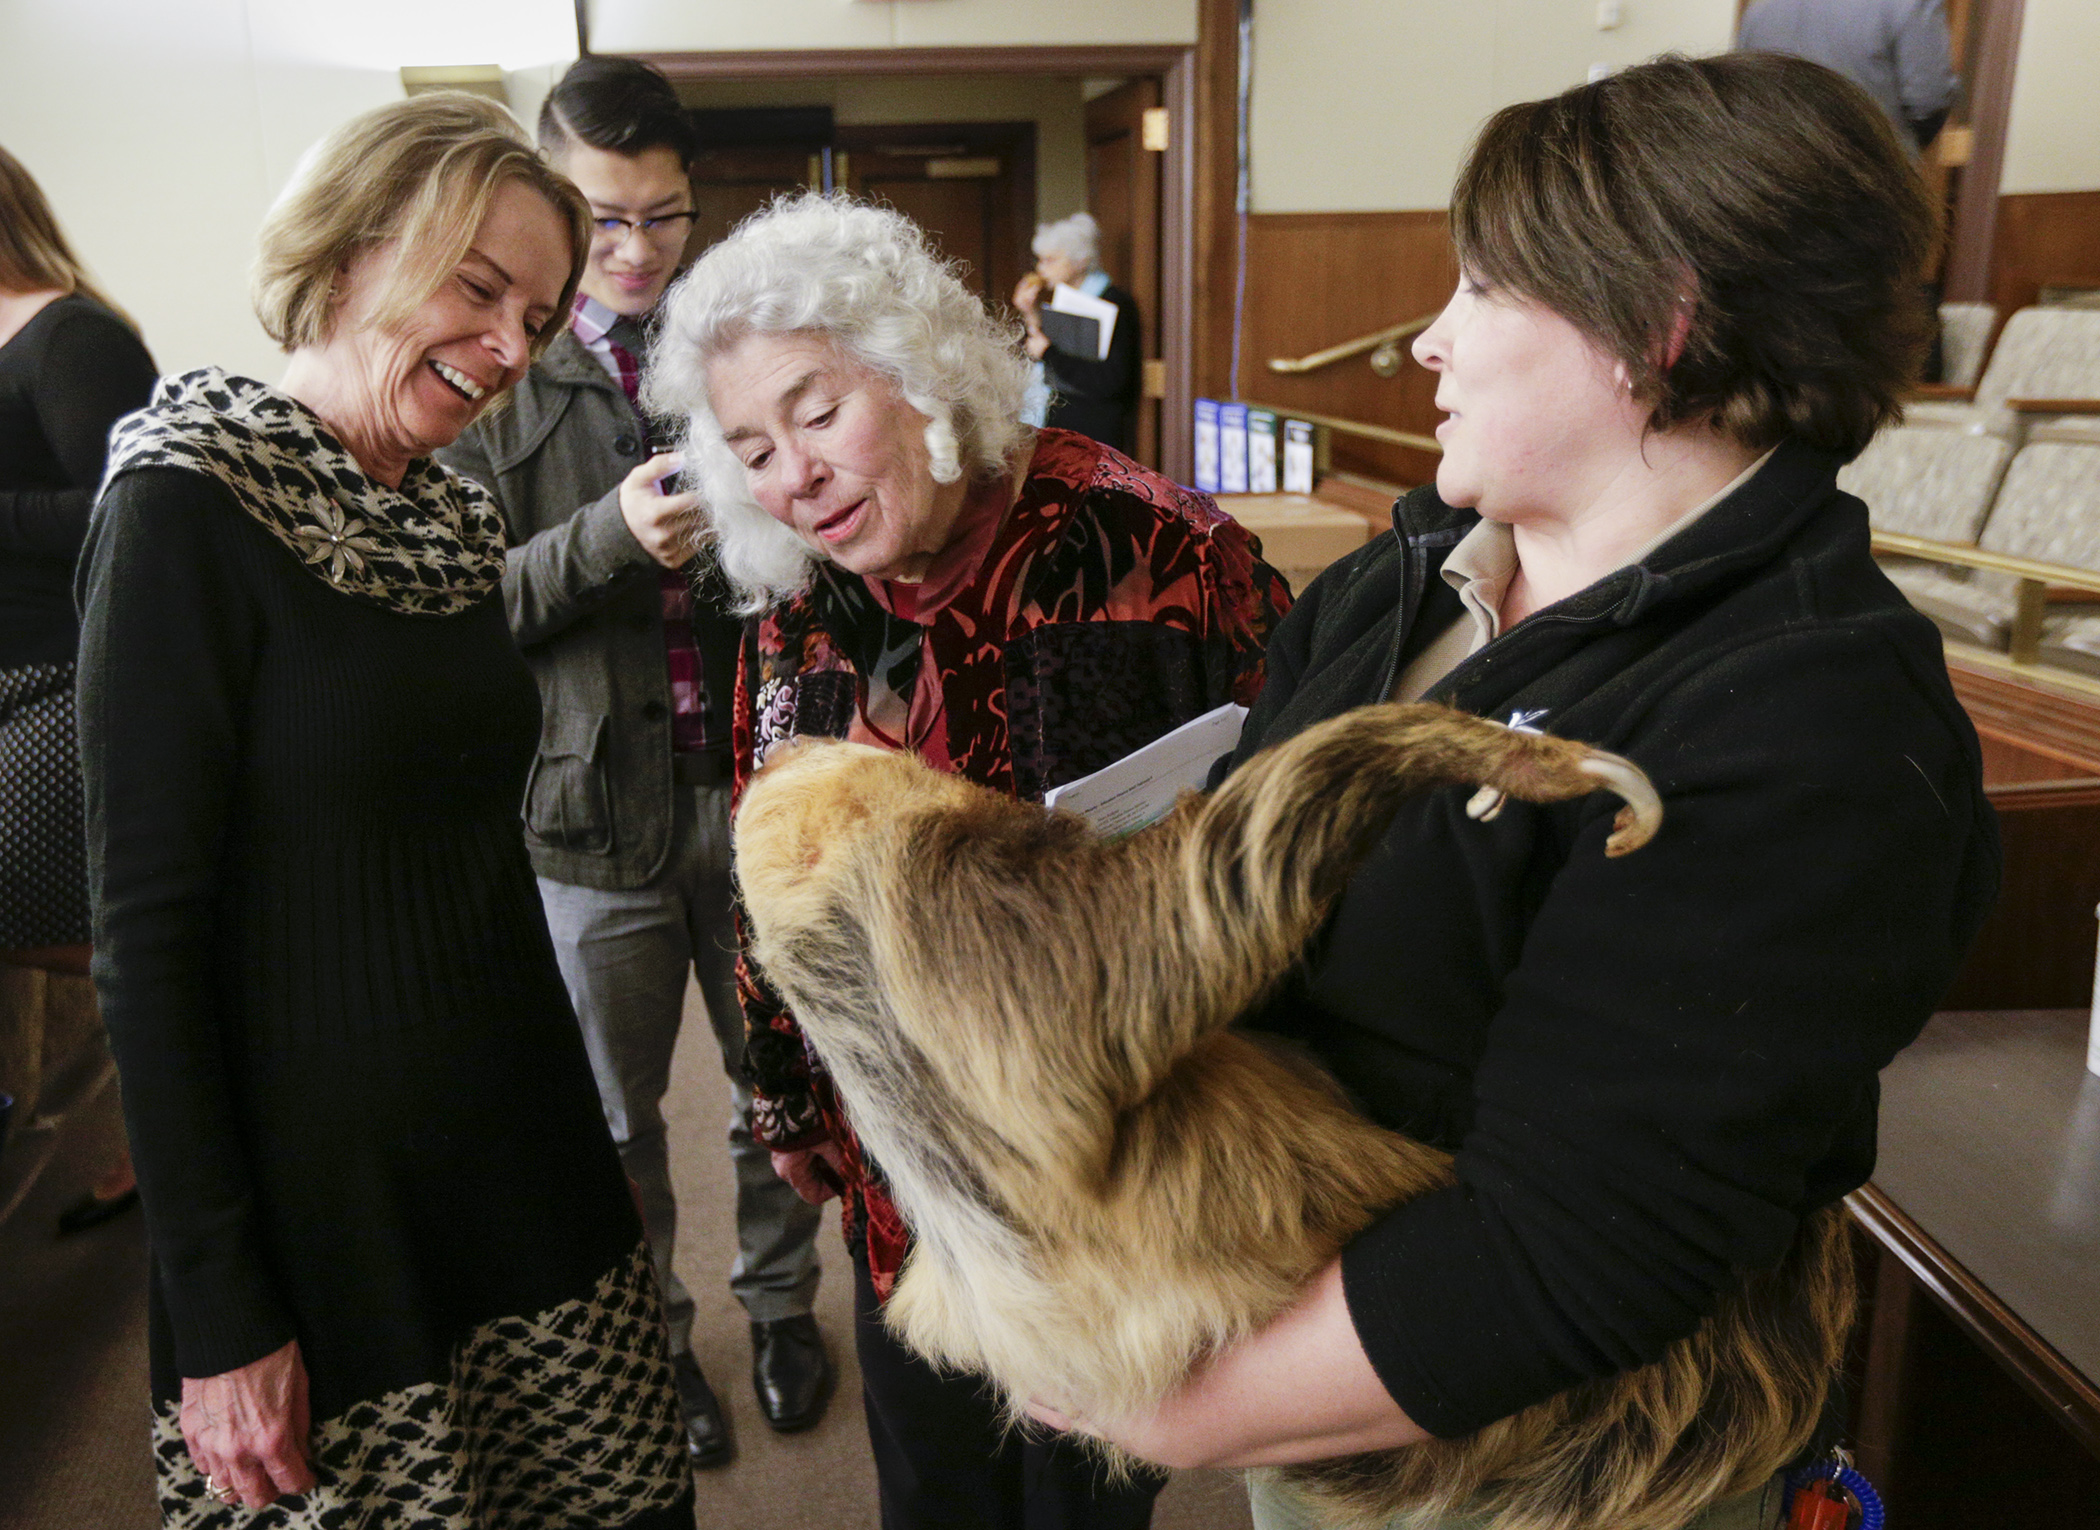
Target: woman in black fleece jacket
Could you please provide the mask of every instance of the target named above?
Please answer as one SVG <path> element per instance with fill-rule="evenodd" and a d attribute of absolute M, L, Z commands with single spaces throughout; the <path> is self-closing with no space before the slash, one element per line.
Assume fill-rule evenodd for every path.
<path fill-rule="evenodd" d="M 1393 532 L 1322 575 L 1276 632 L 1240 757 L 1354 706 L 1419 696 L 1629 755 L 1664 794 L 1660 837 L 1623 860 L 1602 855 L 1614 804 L 1598 798 L 1468 820 L 1465 791 L 1443 791 L 1406 806 L 1349 887 L 1297 980 L 1255 1022 L 1309 1047 L 1378 1121 L 1454 1151 L 1458 1183 L 1374 1222 L 1279 1323 L 1211 1364 L 1157 1414 L 1106 1430 L 1137 1453 L 1172 1464 L 1281 1464 L 1464 1434 L 1568 1387 L 1653 1361 L 1745 1273 L 1777 1264 L 1806 1216 L 1864 1182 L 1874 1161 L 1877 1070 L 1918 1033 L 1994 896 L 1999 856 L 1973 732 L 1950 690 L 1937 637 L 1873 565 L 1865 506 L 1834 488 L 1834 474 L 1896 410 L 1923 334 L 1914 281 L 1934 239 L 1930 204 L 1877 107 L 1838 75 L 1795 59 L 1662 59 L 1491 119 L 1460 178 L 1451 211 L 1463 282 L 1415 354 L 1439 376 L 1439 478 L 1396 505 Z M 1770 1524 L 1777 1498 L 1753 1492 L 1701 1514 L 1698 1526 Z M 1258 1526 L 1311 1524 L 1283 1486 L 1256 1485 Z"/>

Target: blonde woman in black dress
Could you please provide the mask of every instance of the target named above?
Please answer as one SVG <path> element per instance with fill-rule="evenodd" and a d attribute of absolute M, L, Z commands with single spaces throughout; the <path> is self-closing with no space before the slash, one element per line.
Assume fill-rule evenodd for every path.
<path fill-rule="evenodd" d="M 563 988 L 515 815 L 539 732 L 538 691 L 510 639 L 499 594 L 504 542 L 493 502 L 429 458 L 517 380 L 566 312 L 588 241 L 585 204 L 496 105 L 448 93 L 379 108 L 334 133 L 264 226 L 256 283 L 257 313 L 290 354 L 278 388 L 211 369 L 169 379 L 117 432 L 82 575 L 81 717 L 99 989 L 121 1069 L 152 1249 L 153 1437 L 164 1524 L 463 1529 L 691 1525 L 691 1487 L 653 1274 Z"/>

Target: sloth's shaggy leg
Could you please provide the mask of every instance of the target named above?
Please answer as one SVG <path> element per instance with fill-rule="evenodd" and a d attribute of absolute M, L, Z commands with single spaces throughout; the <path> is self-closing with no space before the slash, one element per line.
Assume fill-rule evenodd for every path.
<path fill-rule="evenodd" d="M 1412 704 L 1367 706 L 1324 722 L 1255 757 L 1205 803 L 1186 829 L 1181 855 L 1189 954 L 1214 967 L 1223 958 L 1210 1024 L 1226 1024 L 1257 1002 L 1289 965 L 1404 799 L 1435 787 L 1478 784 L 1530 803 L 1563 801 L 1607 789 L 1625 800 L 1605 849 L 1610 856 L 1628 853 L 1651 838 L 1662 820 L 1659 797 L 1637 766 L 1618 757 L 1549 735 L 1518 732 L 1447 707 Z"/>

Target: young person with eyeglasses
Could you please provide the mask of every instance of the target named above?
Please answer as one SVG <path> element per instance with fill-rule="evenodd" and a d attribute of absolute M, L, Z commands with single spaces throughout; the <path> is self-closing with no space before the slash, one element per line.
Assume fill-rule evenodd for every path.
<path fill-rule="evenodd" d="M 814 1425 L 827 1405 L 832 1369 L 810 1309 L 819 1274 L 813 1243 L 819 1214 L 773 1173 L 769 1152 L 750 1138 L 750 1100 L 742 1082 L 743 1024 L 736 992 L 729 870 L 730 711 L 740 625 L 691 558 L 689 528 L 698 496 L 669 490 L 677 459 L 652 451 L 650 424 L 634 403 L 658 302 L 676 274 L 693 219 L 691 126 L 666 79 L 634 60 L 586 57 L 551 92 L 537 124 L 542 151 L 583 191 L 593 218 L 592 245 L 568 326 L 519 385 L 511 408 L 476 422 L 443 460 L 489 487 L 500 501 L 511 542 L 504 588 L 512 630 L 541 686 L 544 725 L 524 805 L 527 840 L 559 958 L 588 1047 L 610 1129 L 639 1196 L 662 1286 L 692 1464 L 717 1467 L 734 1454 L 727 1418 L 689 1349 L 695 1302 L 671 1268 L 678 1212 L 670 1181 L 662 1109 L 689 975 L 696 973 L 735 1099 L 729 1142 L 736 1177 L 737 1256 L 729 1281 L 752 1322 L 755 1390 L 769 1426 L 786 1432 Z"/>

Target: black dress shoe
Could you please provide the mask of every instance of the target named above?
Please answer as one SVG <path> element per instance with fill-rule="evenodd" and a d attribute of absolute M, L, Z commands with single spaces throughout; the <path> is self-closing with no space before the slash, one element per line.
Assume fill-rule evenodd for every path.
<path fill-rule="evenodd" d="M 685 1429 L 690 1464 L 697 1470 L 726 1465 L 734 1456 L 734 1445 L 726 1419 L 710 1386 L 690 1352 L 674 1358 L 674 1379 Z"/>
<path fill-rule="evenodd" d="M 56 1220 L 60 1236 L 78 1233 L 106 1223 L 138 1204 L 139 1196 L 138 1190 L 134 1187 L 108 1199 L 99 1198 L 91 1191 L 64 1209 Z"/>
<path fill-rule="evenodd" d="M 815 1319 L 806 1314 L 752 1324 L 754 1386 L 764 1415 L 776 1432 L 792 1432 L 810 1427 L 822 1419 L 835 1375 Z"/>

